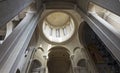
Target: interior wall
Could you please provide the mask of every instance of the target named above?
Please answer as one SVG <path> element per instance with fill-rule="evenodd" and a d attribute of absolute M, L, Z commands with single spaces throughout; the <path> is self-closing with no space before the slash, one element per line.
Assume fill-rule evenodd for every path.
<path fill-rule="evenodd" d="M 108 73 L 106 72 L 115 73 L 119 72 L 119 68 L 118 70 L 119 66 L 119 62 L 117 62 L 113 55 L 111 53 L 105 45 L 101 40 L 89 26 L 85 21 L 83 24 L 83 31 L 84 29 L 83 34 L 82 32 L 79 36 L 81 37 L 82 40 L 83 38 L 82 43 L 85 47 L 88 52 L 89 56 L 93 59 L 92 60 L 94 63 L 97 70 L 97 71 L 102 73 L 103 72 Z"/>
<path fill-rule="evenodd" d="M 39 54 L 41 58 L 42 59 L 44 59 L 40 61 L 45 65 L 43 66 L 47 66 L 46 63 L 47 63 L 46 60 L 49 59 L 49 50 L 54 47 L 58 46 L 62 46 L 63 47 L 68 48 L 68 49 L 70 52 L 70 57 L 73 61 L 71 62 L 73 66 L 76 66 L 77 68 L 77 64 L 81 59 L 85 59 L 87 63 L 87 68 L 89 72 L 96 73 L 96 68 L 95 70 L 94 65 L 89 55 L 88 53 L 87 55 L 87 50 L 85 50 L 84 46 L 80 43 L 82 43 L 79 38 L 78 36 L 79 36 L 78 30 L 80 25 L 81 25 L 81 23 L 83 20 L 81 17 L 76 11 L 72 10 L 67 10 L 61 9 L 63 10 L 57 9 L 59 10 L 54 9 L 56 10 L 52 9 L 54 10 L 44 10 L 43 15 L 42 13 L 41 17 L 38 27 L 36 28 L 37 30 L 37 32 L 39 35 L 37 46 L 38 47 L 40 47 L 44 50 L 42 51 L 38 51 L 35 57 L 36 58 L 38 58 Z M 42 32 L 42 23 L 44 19 L 45 16 L 51 12 L 52 12 L 55 11 L 64 11 L 70 14 L 74 18 L 76 25 L 75 23 L 76 27 L 76 28 L 74 36 L 71 36 L 73 37 L 69 40 L 65 42 L 61 43 L 57 43 L 48 41 L 44 36 Z M 78 49 L 74 52 L 73 52 L 76 47 L 79 47 L 79 49 Z M 92 68 L 91 66 L 92 64 Z"/>
<path fill-rule="evenodd" d="M 32 3 L 32 0 L 15 0 L 11 1 L 7 0 L 4 0 L 0 1 L 0 11 L 1 9 L 0 16 L 0 26 L 3 26 L 4 25 L 15 16 L 26 7 L 31 3 Z"/>

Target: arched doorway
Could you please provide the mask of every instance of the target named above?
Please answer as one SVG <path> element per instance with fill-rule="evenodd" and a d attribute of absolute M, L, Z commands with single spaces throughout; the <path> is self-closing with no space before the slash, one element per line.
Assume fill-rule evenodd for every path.
<path fill-rule="evenodd" d="M 70 54 L 69 54 L 67 49 L 63 47 L 55 47 L 51 49 L 49 55 L 48 54 L 49 58 L 47 64 L 48 65 L 48 69 L 49 73 L 69 73 L 71 68 L 71 65 Z"/>

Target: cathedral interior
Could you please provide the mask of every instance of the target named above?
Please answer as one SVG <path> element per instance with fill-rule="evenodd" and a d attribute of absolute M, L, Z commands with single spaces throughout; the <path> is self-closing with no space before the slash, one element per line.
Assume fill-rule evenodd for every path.
<path fill-rule="evenodd" d="M 0 73 L 120 73 L 120 0 L 0 0 Z"/>

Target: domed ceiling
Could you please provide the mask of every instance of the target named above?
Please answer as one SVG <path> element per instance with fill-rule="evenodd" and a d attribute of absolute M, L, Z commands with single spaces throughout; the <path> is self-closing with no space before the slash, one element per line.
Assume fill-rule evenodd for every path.
<path fill-rule="evenodd" d="M 60 43 L 66 41 L 73 35 L 75 28 L 75 26 L 73 18 L 68 14 L 64 12 L 53 12 L 49 14 L 45 17 L 45 18 L 43 22 L 43 26 L 42 27 L 43 33 L 48 40 L 52 42 Z"/>
<path fill-rule="evenodd" d="M 66 25 L 66 23 L 70 20 L 70 16 L 68 14 L 60 12 L 55 12 L 51 13 L 51 14 L 47 16 L 46 20 L 48 23 L 49 24 L 56 27 L 60 27 Z"/>

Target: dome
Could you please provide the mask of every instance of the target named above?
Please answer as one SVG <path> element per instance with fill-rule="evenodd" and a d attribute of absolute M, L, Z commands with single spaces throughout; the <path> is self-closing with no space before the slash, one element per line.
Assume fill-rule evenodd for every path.
<path fill-rule="evenodd" d="M 60 43 L 66 41 L 70 38 L 71 38 L 72 34 L 73 35 L 75 28 L 74 20 L 73 19 L 69 14 L 62 12 L 54 12 L 52 13 L 51 13 L 47 16 L 46 17 L 43 22 L 43 26 L 42 27 L 43 33 L 48 40 L 52 42 Z"/>

